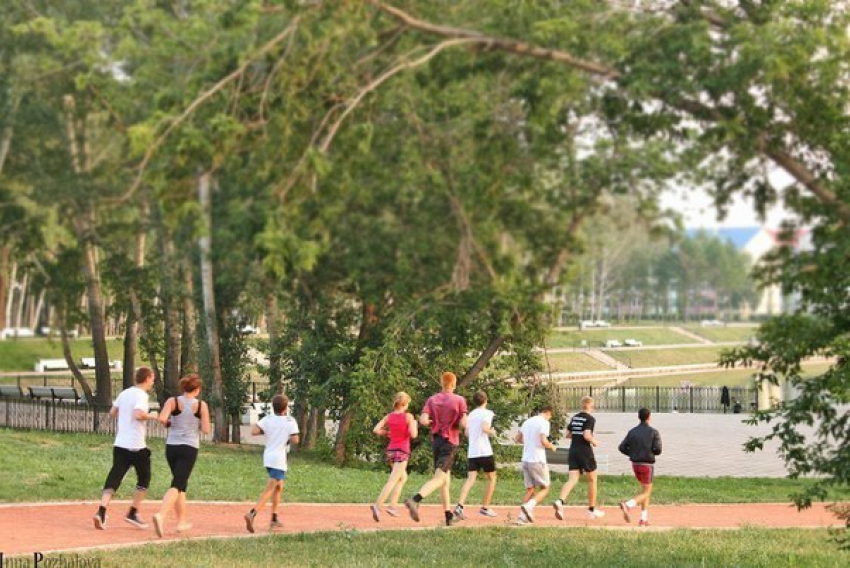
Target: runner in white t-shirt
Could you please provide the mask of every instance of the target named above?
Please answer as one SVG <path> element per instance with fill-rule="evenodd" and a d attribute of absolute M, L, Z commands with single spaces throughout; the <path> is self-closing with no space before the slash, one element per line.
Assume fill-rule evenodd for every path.
<path fill-rule="evenodd" d="M 100 506 L 93 520 L 96 529 L 103 530 L 106 525 L 106 508 L 131 467 L 135 469 L 137 477 L 137 483 L 131 508 L 125 518 L 126 522 L 142 529 L 147 528 L 147 524 L 138 516 L 138 511 L 149 487 L 151 475 L 150 453 L 146 445 L 146 422 L 157 418 L 149 413 L 149 394 L 154 382 L 154 373 L 150 368 L 140 367 L 136 372 L 134 378 L 135 385 L 121 392 L 109 412 L 110 416 L 117 419 L 117 432 L 113 448 L 113 464 L 104 484 Z"/>
<path fill-rule="evenodd" d="M 468 439 L 468 477 L 462 488 L 458 502 L 454 510 L 455 516 L 460 519 L 466 519 L 464 508 L 465 501 L 477 478 L 478 471 L 482 471 L 489 482 L 479 514 L 489 517 L 497 517 L 496 513 L 489 508 L 495 488 L 497 479 L 495 460 L 489 436 L 495 435 L 495 431 L 492 427 L 494 412 L 487 408 L 487 395 L 482 391 L 477 391 L 473 396 L 473 404 L 477 407 L 468 415 L 466 431 Z"/>
<path fill-rule="evenodd" d="M 262 510 L 270 497 L 272 501 L 272 516 L 270 529 L 283 527 L 278 518 L 278 510 L 283 491 L 287 468 L 287 454 L 290 443 L 299 444 L 299 428 L 296 420 L 286 414 L 289 404 L 289 399 L 283 395 L 277 395 L 271 400 L 274 413 L 263 418 L 252 428 L 252 435 L 266 435 L 266 445 L 263 457 L 264 465 L 269 475 L 269 479 L 255 506 L 245 515 L 246 527 L 249 532 L 255 533 L 254 523 L 258 510 Z"/>
<path fill-rule="evenodd" d="M 538 415 L 528 419 L 523 423 L 517 436 L 517 441 L 523 445 L 522 468 L 526 491 L 521 508 L 520 522 L 534 522 L 533 509 L 545 497 L 549 490 L 550 479 L 545 450 L 547 449 L 554 450 L 555 446 L 547 439 L 550 433 L 550 422 L 553 410 L 552 406 L 548 405 L 542 407 Z"/>

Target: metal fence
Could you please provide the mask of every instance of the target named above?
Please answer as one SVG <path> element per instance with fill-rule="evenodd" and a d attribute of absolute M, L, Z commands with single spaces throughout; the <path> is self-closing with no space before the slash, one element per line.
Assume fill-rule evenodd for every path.
<path fill-rule="evenodd" d="M 17 399 L 5 398 L 0 400 L 0 427 L 31 430 L 41 430 L 59 432 L 73 432 L 107 434 L 113 435 L 116 433 L 117 421 L 110 416 L 108 410 L 93 405 L 47 400 L 38 401 L 29 399 Z M 167 438 L 167 429 L 156 420 L 147 421 L 147 436 L 154 438 Z M 212 436 L 201 433 L 201 440 L 209 441 Z"/>
<path fill-rule="evenodd" d="M 739 402 L 742 412 L 748 412 L 758 407 L 758 393 L 756 389 L 744 387 L 729 387 L 731 405 L 725 408 L 721 403 L 722 387 L 662 387 L 658 386 L 638 387 L 623 386 L 611 387 L 578 387 L 562 386 L 559 390 L 561 404 L 572 410 L 580 408 L 580 400 L 587 395 L 593 397 L 596 412 L 636 412 L 641 408 L 648 408 L 654 412 L 715 413 L 732 412 L 735 401 Z"/>

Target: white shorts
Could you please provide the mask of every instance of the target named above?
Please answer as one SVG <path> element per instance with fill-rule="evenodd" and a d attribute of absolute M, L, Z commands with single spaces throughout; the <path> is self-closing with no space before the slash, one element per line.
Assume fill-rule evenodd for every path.
<path fill-rule="evenodd" d="M 522 462 L 522 468 L 525 486 L 526 488 L 539 487 L 548 487 L 550 484 L 550 476 L 548 466 L 546 463 L 533 462 Z"/>

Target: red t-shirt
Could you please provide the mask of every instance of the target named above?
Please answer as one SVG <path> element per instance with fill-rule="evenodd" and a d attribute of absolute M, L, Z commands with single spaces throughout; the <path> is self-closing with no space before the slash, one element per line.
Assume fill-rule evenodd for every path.
<path fill-rule="evenodd" d="M 463 415 L 467 413 L 467 405 L 464 398 L 453 393 L 441 392 L 429 398 L 422 411 L 428 414 L 431 420 L 431 429 L 432 435 L 439 435 L 447 439 L 452 445 L 459 445 L 459 424 Z"/>
<path fill-rule="evenodd" d="M 391 450 L 395 449 L 400 450 L 410 453 L 410 444 L 411 438 L 407 420 L 407 416 L 405 412 L 393 412 L 388 415 L 386 423 L 389 433 L 389 441 L 387 449 Z"/>

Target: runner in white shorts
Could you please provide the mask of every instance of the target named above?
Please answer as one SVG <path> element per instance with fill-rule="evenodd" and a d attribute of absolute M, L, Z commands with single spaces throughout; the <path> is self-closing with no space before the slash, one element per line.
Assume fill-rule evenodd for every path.
<path fill-rule="evenodd" d="M 555 446 L 547 439 L 550 433 L 550 422 L 553 410 L 550 404 L 542 407 L 537 415 L 526 420 L 521 427 L 516 441 L 523 444 L 522 469 L 526 490 L 521 507 L 519 523 L 534 522 L 534 508 L 540 501 L 544 499 L 549 490 L 550 478 L 545 449 L 555 450 Z"/>

